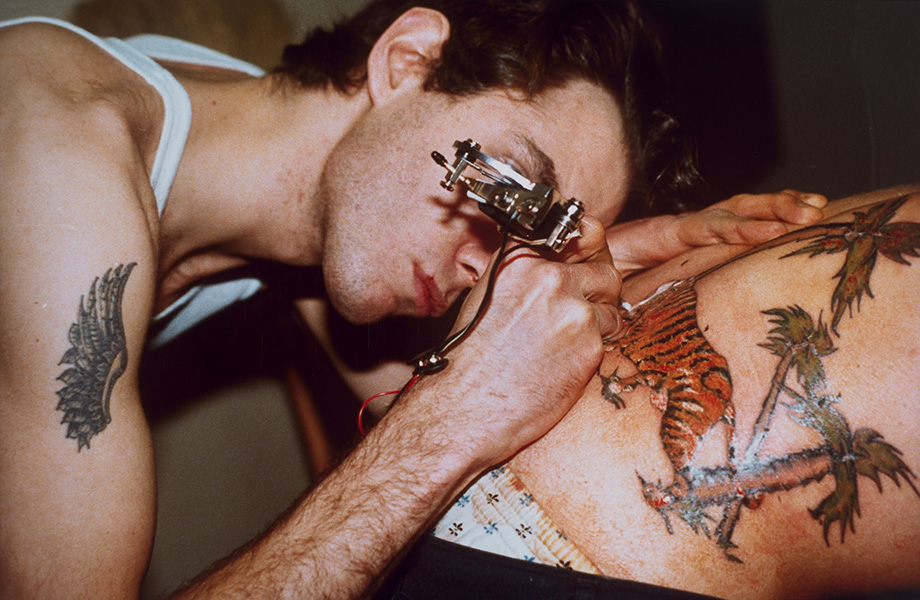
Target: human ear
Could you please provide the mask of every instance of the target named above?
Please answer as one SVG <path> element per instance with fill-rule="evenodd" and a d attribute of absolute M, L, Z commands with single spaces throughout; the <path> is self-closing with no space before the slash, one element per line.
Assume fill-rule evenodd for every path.
<path fill-rule="evenodd" d="M 441 47 L 449 36 L 450 28 L 447 18 L 440 12 L 426 8 L 416 7 L 409 10 L 396 19 L 377 41 L 369 54 L 367 68 L 367 89 L 373 104 L 381 104 L 403 90 L 419 87 L 424 83 L 432 64 L 440 55 Z"/>

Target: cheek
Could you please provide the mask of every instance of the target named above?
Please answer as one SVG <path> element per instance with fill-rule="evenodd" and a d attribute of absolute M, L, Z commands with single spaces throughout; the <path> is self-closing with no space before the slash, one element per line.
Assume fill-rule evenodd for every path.
<path fill-rule="evenodd" d="M 611 227 L 619 216 L 624 210 L 626 202 L 625 192 L 623 192 L 621 198 L 602 207 L 598 212 L 598 217 L 605 227 Z"/>

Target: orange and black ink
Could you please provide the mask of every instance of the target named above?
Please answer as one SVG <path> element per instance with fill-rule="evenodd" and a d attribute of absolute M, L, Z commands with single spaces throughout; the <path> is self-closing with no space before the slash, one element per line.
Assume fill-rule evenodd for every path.
<path fill-rule="evenodd" d="M 604 397 L 622 408 L 624 404 L 619 394 L 640 385 L 648 386 L 653 392 L 653 402 L 663 413 L 660 433 L 664 449 L 675 471 L 676 480 L 668 493 L 681 494 L 685 492 L 684 473 L 690 464 L 699 441 L 720 421 L 734 428 L 734 409 L 731 402 L 732 384 L 727 362 L 709 343 L 697 325 L 695 280 L 686 280 L 676 284 L 637 307 L 628 317 L 624 334 L 615 341 L 621 351 L 636 367 L 639 373 L 622 379 L 615 371 L 609 378 L 602 375 Z M 656 496 L 661 490 L 653 492 L 648 488 L 649 493 Z"/>
<path fill-rule="evenodd" d="M 908 267 L 911 263 L 904 256 L 920 257 L 920 223 L 890 222 L 906 199 L 906 195 L 854 214 L 853 222 L 825 224 L 802 229 L 746 252 L 725 263 L 667 287 L 629 311 L 622 335 L 609 343 L 634 365 L 638 373 L 627 378 L 601 375 L 603 396 L 619 409 L 626 405 L 619 394 L 641 385 L 650 388 L 652 401 L 663 413 L 660 435 L 664 450 L 673 468 L 673 481 L 667 484 L 649 482 L 638 475 L 646 502 L 661 514 L 668 532 L 673 533 L 672 516 L 676 516 L 695 532 L 714 537 L 729 559 L 734 561 L 732 535 L 744 508 L 757 508 L 765 495 L 800 487 L 832 475 L 835 489 L 809 512 L 821 525 L 826 544 L 833 524 L 838 523 L 842 543 L 848 530 L 855 533 L 855 516 L 859 515 L 859 477 L 869 478 L 881 492 L 883 475 L 900 487 L 902 479 L 919 496 L 915 476 L 897 449 L 872 428 L 853 429 L 836 407 L 843 399 L 826 391 L 823 359 L 835 351 L 842 317 L 859 309 L 863 296 L 873 297 L 869 283 L 879 255 Z M 830 303 L 831 323 L 815 318 L 798 305 L 763 311 L 772 327 L 763 346 L 779 361 L 746 449 L 736 458 L 733 443 L 729 443 L 726 466 L 694 467 L 693 455 L 702 440 L 720 420 L 734 430 L 731 377 L 728 362 L 709 344 L 699 326 L 696 313 L 695 283 L 726 265 L 763 250 L 803 242 L 807 244 L 781 257 L 846 253 Z M 778 457 L 763 458 L 760 454 L 777 407 L 783 405 L 795 422 L 819 433 L 825 443 Z M 721 508 L 720 518 L 709 514 Z M 719 521 L 713 533 L 709 524 Z"/>

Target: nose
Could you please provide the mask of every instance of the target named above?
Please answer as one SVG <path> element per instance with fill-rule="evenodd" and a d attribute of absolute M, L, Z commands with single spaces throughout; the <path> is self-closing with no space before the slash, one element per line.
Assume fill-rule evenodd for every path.
<path fill-rule="evenodd" d="M 474 285 L 485 273 L 492 257 L 492 253 L 483 243 L 482 239 L 473 239 L 466 242 L 460 246 L 455 255 L 455 261 L 462 268 L 465 278 L 464 283 L 468 282 L 467 287 Z"/>

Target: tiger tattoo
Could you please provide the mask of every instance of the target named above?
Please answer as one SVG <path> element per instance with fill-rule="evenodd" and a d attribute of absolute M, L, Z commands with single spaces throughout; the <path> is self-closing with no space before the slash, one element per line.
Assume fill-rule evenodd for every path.
<path fill-rule="evenodd" d="M 671 284 L 631 310 L 625 317 L 622 335 L 612 342 L 613 347 L 634 364 L 637 374 L 627 377 L 619 377 L 617 371 L 608 377 L 601 374 L 603 396 L 619 408 L 626 406 L 620 394 L 641 385 L 650 388 L 652 404 L 663 412 L 660 433 L 664 450 L 677 475 L 675 494 L 685 483 L 686 471 L 702 438 L 721 421 L 729 427 L 729 435 L 733 434 L 735 413 L 732 401 L 732 382 L 726 359 L 709 344 L 699 327 L 696 315 L 697 296 L 694 286 L 697 279 L 693 278 Z M 730 445 L 728 452 L 731 460 L 733 453 Z"/>
<path fill-rule="evenodd" d="M 854 430 L 837 407 L 841 398 L 826 389 L 824 360 L 838 349 L 841 338 L 838 327 L 844 317 L 858 312 L 862 297 L 874 298 L 869 286 L 872 271 L 881 256 L 909 269 L 909 257 L 920 257 L 920 223 L 893 220 L 907 196 L 876 204 L 864 212 L 854 211 L 852 221 L 827 223 L 803 228 L 746 251 L 691 278 L 667 284 L 647 299 L 628 309 L 619 336 L 605 341 L 608 348 L 632 363 L 636 373 L 622 377 L 617 370 L 606 376 L 598 369 L 602 396 L 619 410 L 626 406 L 621 395 L 642 386 L 649 390 L 651 404 L 663 413 L 659 433 L 664 453 L 672 466 L 673 482 L 649 482 L 637 473 L 645 502 L 660 514 L 669 533 L 674 531 L 669 517 L 676 516 L 694 531 L 712 537 L 708 524 L 716 521 L 715 540 L 728 559 L 741 562 L 734 552 L 733 533 L 743 509 L 757 509 L 766 496 L 832 478 L 834 490 L 808 513 L 822 525 L 826 544 L 833 525 L 838 524 L 842 542 L 859 511 L 857 478 L 868 477 L 880 487 L 882 474 L 899 486 L 903 481 L 919 497 L 913 470 L 901 459 L 901 451 L 874 429 L 863 427 Z M 792 249 L 779 259 L 845 254 L 830 301 L 830 324 L 797 305 L 762 310 L 771 327 L 766 342 L 758 344 L 773 356 L 777 366 L 745 450 L 736 456 L 732 377 L 726 359 L 710 344 L 698 322 L 696 284 L 714 271 L 757 252 L 788 245 Z M 820 435 L 823 443 L 778 456 L 760 456 L 760 450 L 770 431 L 771 419 L 778 410 L 787 413 L 794 422 Z M 727 426 L 726 459 L 724 464 L 704 466 L 693 464 L 701 443 L 721 422 Z M 712 509 L 721 509 L 721 518 L 711 514 Z"/>

